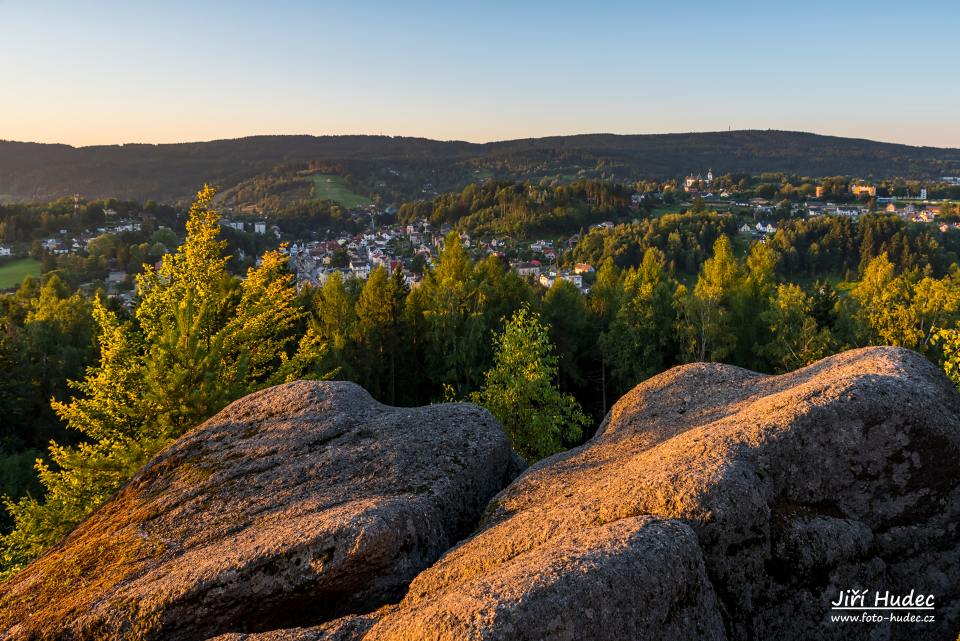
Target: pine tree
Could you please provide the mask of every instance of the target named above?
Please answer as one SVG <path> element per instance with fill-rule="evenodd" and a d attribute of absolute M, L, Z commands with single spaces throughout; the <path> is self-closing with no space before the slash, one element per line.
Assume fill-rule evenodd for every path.
<path fill-rule="evenodd" d="M 660 371 L 672 360 L 674 351 L 673 328 L 674 317 L 673 304 L 673 287 L 667 278 L 664 269 L 665 257 L 662 252 L 654 248 L 646 251 L 640 269 L 628 271 L 624 279 L 624 298 L 608 330 L 602 335 L 600 341 L 613 376 L 622 392 Z"/>
<path fill-rule="evenodd" d="M 566 390 L 583 385 L 586 380 L 585 373 L 580 368 L 585 352 L 594 347 L 594 342 L 590 334 L 590 319 L 585 298 L 573 283 L 558 278 L 544 296 L 541 313 L 543 321 L 550 331 L 550 337 L 558 352 L 559 384 L 562 390 Z"/>
<path fill-rule="evenodd" d="M 437 267 L 429 273 L 419 288 L 419 301 L 423 318 L 426 367 L 436 387 L 446 383 L 454 386 L 458 397 L 477 385 L 483 369 L 476 370 L 483 350 L 485 330 L 480 293 L 475 282 L 472 266 L 456 232 L 451 232 L 446 238 Z"/>
<path fill-rule="evenodd" d="M 228 274 L 211 187 L 204 187 L 190 211 L 186 241 L 174 254 L 165 256 L 158 271 L 147 270 L 138 280 L 137 325 L 122 322 L 97 299 L 92 308 L 99 331 L 100 365 L 88 368 L 84 380 L 71 384 L 79 394 L 68 402 L 53 402 L 54 410 L 68 426 L 86 437 L 76 448 L 50 444 L 50 465 L 38 460 L 36 468 L 46 492 L 43 502 L 30 497 L 6 504 L 16 525 L 13 531 L 0 539 L 0 554 L 4 570 L 11 573 L 55 542 L 117 490 L 138 469 L 165 445 L 236 398 L 266 386 L 304 376 L 321 377 L 316 364 L 322 360 L 327 345 L 312 328 L 298 338 L 296 330 L 306 313 L 297 304 L 296 291 L 284 257 L 278 252 L 268 252 L 242 283 Z"/>
<path fill-rule="evenodd" d="M 735 320 L 732 310 L 735 294 L 741 283 L 741 269 L 733 253 L 729 239 L 725 236 L 720 236 L 714 245 L 712 258 L 706 260 L 691 295 L 684 297 L 680 329 L 686 340 L 685 355 L 688 360 L 703 361 L 720 361 L 732 353 L 736 345 L 736 333 Z"/>
<path fill-rule="evenodd" d="M 230 310 L 236 302 L 224 291 L 232 285 L 226 269 L 227 258 L 223 256 L 227 242 L 219 239 L 219 216 L 213 206 L 215 190 L 205 184 L 188 214 L 186 242 L 174 253 L 164 255 L 160 268 L 155 271 L 149 269 L 137 277 L 137 289 L 139 300 L 135 313 L 146 341 L 150 342 L 162 335 L 173 321 L 181 304 L 189 297 L 198 312 L 204 315 L 197 322 L 205 340 L 229 319 Z"/>
<path fill-rule="evenodd" d="M 356 323 L 354 337 L 358 351 L 356 362 L 359 373 L 358 382 L 376 398 L 383 399 L 390 386 L 390 369 L 391 349 L 395 343 L 391 336 L 394 326 L 394 316 L 390 280 L 385 269 L 381 266 L 373 270 L 365 282 L 356 306 Z"/>
<path fill-rule="evenodd" d="M 41 482 L 46 489 L 43 503 L 28 495 L 15 503 L 8 499 L 5 504 L 15 524 L 13 531 L 0 539 L 0 558 L 5 574 L 14 572 L 64 536 L 94 507 L 110 496 L 147 458 L 164 441 L 158 433 L 145 431 L 143 418 L 155 409 L 145 398 L 141 357 L 142 347 L 129 326 L 120 322 L 97 298 L 93 305 L 93 313 L 99 332 L 100 364 L 88 369 L 84 380 L 70 385 L 81 395 L 69 403 L 53 402 L 54 409 L 69 427 L 80 432 L 87 439 L 75 448 L 51 444 L 49 453 L 51 465 L 38 458 L 36 465 Z"/>
<path fill-rule="evenodd" d="M 589 301 L 596 325 L 597 334 L 601 335 L 609 329 L 611 323 L 616 316 L 623 294 L 623 287 L 621 278 L 612 258 L 608 257 L 604 261 L 597 273 L 597 277 L 594 285 L 590 292 Z M 607 400 L 608 378 L 606 354 L 598 343 L 597 354 L 600 365 L 600 379 L 602 411 L 606 413 L 608 406 Z"/>
<path fill-rule="evenodd" d="M 761 356 L 762 351 L 761 346 L 769 341 L 769 333 L 767 325 L 762 320 L 763 315 L 769 308 L 777 287 L 775 270 L 779 257 L 767 242 L 755 242 L 751 248 L 746 260 L 746 267 L 739 290 L 733 294 L 732 309 L 736 331 L 736 350 L 734 362 L 742 366 L 756 370 L 763 369 L 765 364 Z"/>
<path fill-rule="evenodd" d="M 352 349 L 352 339 L 356 319 L 354 303 L 340 273 L 335 271 L 327 278 L 316 300 L 316 316 L 311 322 L 312 329 L 328 346 L 325 366 L 334 372 L 339 379 L 348 380 L 355 380 Z"/>

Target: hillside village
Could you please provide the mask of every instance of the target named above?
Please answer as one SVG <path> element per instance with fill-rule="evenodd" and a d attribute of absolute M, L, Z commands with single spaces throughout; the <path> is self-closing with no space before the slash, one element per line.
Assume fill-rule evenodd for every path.
<path fill-rule="evenodd" d="M 401 269 L 408 284 L 416 285 L 423 276 L 423 266 L 433 265 L 442 249 L 444 239 L 455 228 L 447 224 L 436 226 L 423 218 L 412 223 L 383 225 L 358 234 L 341 233 L 328 240 L 287 239 L 277 225 L 268 228 L 277 239 L 287 242 L 291 270 L 295 272 L 299 285 L 322 285 L 331 274 L 338 270 L 344 276 L 366 278 L 375 267 L 382 266 L 390 270 Z M 562 255 L 577 244 L 580 235 L 550 239 L 542 238 L 527 240 L 493 236 L 479 238 L 460 230 L 460 241 L 476 259 L 494 255 L 507 261 L 515 272 L 548 288 L 558 279 L 570 282 L 584 293 L 588 293 L 594 266 L 586 263 L 567 264 Z M 778 227 L 772 219 L 779 204 L 768 199 L 731 200 L 727 191 L 715 194 L 707 189 L 714 175 L 709 171 L 705 178 L 691 175 L 684 180 L 685 190 L 690 199 L 702 198 L 707 209 L 733 213 L 750 220 L 737 228 L 741 235 L 762 239 L 775 233 Z M 940 205 L 928 202 L 903 201 L 895 198 L 878 198 L 877 202 L 885 213 L 896 215 L 910 222 L 934 224 L 941 210 Z M 867 204 L 840 204 L 812 200 L 791 205 L 790 216 L 797 218 L 824 216 L 859 217 L 872 211 Z M 631 208 L 638 211 L 644 202 L 662 203 L 662 192 L 634 192 L 631 196 Z M 355 212 L 374 221 L 384 213 L 371 206 L 370 210 Z M 589 229 L 610 229 L 616 225 L 612 220 L 592 224 Z M 252 225 L 256 234 L 267 233 L 266 222 L 257 222 Z M 225 226 L 242 230 L 244 222 L 224 221 Z M 958 223 L 942 223 L 937 226 L 944 232 Z"/>
<path fill-rule="evenodd" d="M 361 222 L 366 231 L 354 233 L 318 230 L 307 235 L 290 233 L 269 221 L 268 212 L 238 214 L 228 210 L 220 222 L 223 228 L 256 238 L 265 246 L 277 246 L 289 256 L 289 265 L 299 288 L 322 285 L 335 271 L 346 277 L 366 278 L 374 268 L 401 269 L 408 286 L 415 286 L 438 257 L 446 237 L 456 227 L 446 224 L 436 225 L 423 218 L 407 223 L 380 224 L 376 221 L 396 215 L 397 206 L 371 206 L 349 211 L 349 215 Z M 585 263 L 571 263 L 564 255 L 580 241 L 579 233 L 564 237 L 527 239 L 490 235 L 480 237 L 458 229 L 461 243 L 475 259 L 496 256 L 507 262 L 516 273 L 549 289 L 558 279 L 572 283 L 583 293 L 589 292 L 595 266 Z M 850 190 L 857 198 L 854 202 L 834 203 L 816 197 L 789 204 L 789 219 L 829 216 L 855 218 L 873 212 L 895 215 L 908 222 L 936 225 L 943 232 L 959 224 L 938 221 L 943 204 L 925 200 L 926 188 L 915 198 L 875 197 L 876 189 L 860 181 L 851 181 Z M 705 176 L 690 174 L 682 182 L 685 200 L 680 203 L 678 211 L 697 206 L 739 219 L 738 234 L 751 239 L 765 239 L 777 232 L 777 221 L 784 219 L 784 203 L 765 198 L 735 199 L 728 191 L 711 189 L 715 179 L 711 169 Z M 105 236 L 141 232 L 143 214 L 120 217 L 115 211 L 105 210 L 106 223 L 74 234 L 65 229 L 38 242 L 42 252 L 55 256 L 89 254 L 92 243 Z M 132 276 L 118 266 L 111 268 L 104 281 L 109 294 L 132 303 Z M 664 191 L 634 191 L 630 197 L 630 209 L 636 212 L 635 223 L 652 207 L 655 212 L 665 201 Z M 589 230 L 608 229 L 631 221 L 601 221 L 590 225 Z M 11 257 L 24 252 L 10 245 L 0 245 L 0 257 Z M 248 257 L 242 248 L 234 250 L 241 262 Z M 817 196 L 823 196 L 823 187 L 817 187 Z"/>

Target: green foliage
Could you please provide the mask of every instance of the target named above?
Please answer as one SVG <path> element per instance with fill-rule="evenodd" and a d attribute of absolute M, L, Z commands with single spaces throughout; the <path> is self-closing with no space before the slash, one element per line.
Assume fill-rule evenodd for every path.
<path fill-rule="evenodd" d="M 71 384 L 78 395 L 68 401 L 53 401 L 52 407 L 68 426 L 85 438 L 76 446 L 50 444 L 49 463 L 39 459 L 35 464 L 46 493 L 42 499 L 28 496 L 6 502 L 16 527 L 0 540 L 3 571 L 11 573 L 68 533 L 82 519 L 109 497 L 163 446 L 240 396 L 275 383 L 316 374 L 314 363 L 322 358 L 325 344 L 309 329 L 298 338 L 297 329 L 306 312 L 296 305 L 296 293 L 284 259 L 278 252 L 265 253 L 260 267 L 250 270 L 241 284 L 227 274 L 217 215 L 212 206 L 214 190 L 204 187 L 190 212 L 187 241 L 172 255 L 165 256 L 159 271 L 148 271 L 138 279 L 139 303 L 135 312 L 137 323 L 125 322 L 96 298 L 91 309 L 98 328 L 99 364 L 88 368 L 83 379 Z"/>
<path fill-rule="evenodd" d="M 35 463 L 41 452 L 35 448 L 16 451 L 0 451 L 0 495 L 5 496 L 19 498 L 25 495 L 38 496 L 42 494 L 43 489 L 38 480 L 35 471 Z M 6 531 L 14 523 L 10 520 L 3 524 Z"/>
<path fill-rule="evenodd" d="M 895 215 L 867 215 L 855 221 L 845 217 L 824 216 L 784 221 L 768 243 L 779 256 L 778 270 L 782 277 L 792 280 L 800 276 L 819 277 L 833 274 L 842 276 L 851 271 L 862 271 L 872 259 L 884 253 L 900 272 L 930 269 L 935 276 L 945 275 L 960 256 L 960 232 L 952 229 L 942 233 L 934 226 L 907 222 Z"/>
<path fill-rule="evenodd" d="M 734 256 L 729 239 L 722 235 L 715 243 L 713 257 L 706 261 L 691 295 L 684 300 L 679 327 L 684 340 L 683 350 L 686 359 L 693 361 L 721 361 L 732 353 L 736 345 L 736 319 L 733 308 L 743 276 L 742 268 Z"/>
<path fill-rule="evenodd" d="M 938 329 L 934 339 L 939 346 L 943 354 L 943 368 L 948 378 L 960 389 L 960 327 Z"/>
<path fill-rule="evenodd" d="M 434 223 L 455 223 L 459 228 L 474 234 L 490 234 L 507 235 L 517 238 L 526 238 L 536 234 L 575 233 L 577 229 L 593 223 L 624 218 L 632 214 L 629 208 L 631 191 L 628 186 L 604 181 L 580 180 L 572 183 L 548 185 L 509 181 L 488 181 L 481 184 L 470 183 L 462 191 L 440 195 L 430 202 L 419 201 L 404 204 L 399 210 L 398 219 L 404 223 L 425 217 Z"/>
<path fill-rule="evenodd" d="M 322 287 L 297 294 L 281 253 L 268 251 L 242 282 L 230 273 L 210 190 L 204 189 L 190 213 L 186 243 L 137 278 L 137 304 L 132 314 L 76 293 L 70 280 L 48 272 L 43 282 L 29 278 L 16 294 L 0 295 L 0 444 L 7 453 L 14 530 L 0 541 L 4 567 L 10 570 L 36 556 L 111 494 L 158 449 L 239 396 L 274 383 L 329 374 L 363 384 L 379 401 L 414 406 L 446 398 L 470 398 L 490 408 L 508 429 L 515 447 L 528 458 L 539 458 L 579 440 L 588 421 L 581 407 L 599 420 L 614 399 L 637 383 L 681 361 L 719 360 L 766 372 L 787 372 L 852 345 L 893 344 L 920 350 L 960 383 L 960 275 L 955 264 L 960 234 L 913 226 L 891 218 L 784 220 L 774 237 L 753 243 L 744 258 L 727 237 L 736 230 L 735 217 L 706 211 L 647 218 L 648 212 L 630 210 L 640 221 L 589 232 L 564 260 L 581 259 L 599 266 L 588 295 L 561 278 L 548 291 L 520 277 L 496 254 L 474 263 L 455 232 L 446 237 L 438 263 L 421 262 L 424 280 L 410 290 L 399 271 L 374 270 L 365 282 L 333 273 Z M 598 180 L 562 187 L 545 180 L 542 184 L 493 182 L 406 208 L 404 216 L 436 215 L 465 227 L 494 225 L 497 210 L 508 212 L 504 223 L 525 231 L 620 210 L 624 193 Z M 90 269 L 151 256 L 111 237 L 93 244 L 100 254 Z M 52 436 L 56 442 L 38 466 L 42 491 L 23 479 L 24 450 L 39 450 Z M 776 173 L 761 179 L 777 196 L 796 198 L 787 176 Z M 751 178 L 721 177 L 735 188 L 756 188 Z M 144 232 L 157 245 L 174 242 L 170 233 Z M 64 381 L 74 379 L 72 400 Z"/>
<path fill-rule="evenodd" d="M 124 324 L 97 299 L 92 308 L 99 329 L 100 365 L 88 368 L 85 379 L 71 385 L 82 395 L 69 403 L 53 402 L 54 409 L 69 426 L 83 433 L 90 439 L 72 448 L 51 443 L 49 454 L 53 466 L 39 458 L 35 463 L 46 494 L 43 502 L 28 495 L 15 502 L 7 499 L 7 508 L 15 523 L 15 529 L 0 541 L 3 569 L 8 572 L 14 571 L 64 536 L 95 507 L 112 494 L 146 459 L 146 448 L 152 450 L 164 442 L 155 431 L 143 432 L 144 418 L 149 412 L 149 406 L 143 398 L 144 385 L 139 361 L 140 347 L 128 324 Z"/>
<path fill-rule="evenodd" d="M 325 366 L 335 372 L 338 378 L 353 380 L 355 376 L 353 364 L 353 347 L 351 339 L 354 334 L 354 327 L 356 323 L 356 312 L 351 294 L 347 289 L 340 272 L 333 272 L 319 291 L 314 293 L 314 305 L 315 315 L 310 322 L 311 329 L 328 345 L 325 357 Z"/>
<path fill-rule="evenodd" d="M 410 304 L 421 316 L 417 323 L 420 328 L 426 369 L 436 385 L 451 384 L 462 397 L 469 389 L 475 389 L 482 378 L 482 360 L 488 328 L 483 314 L 485 302 L 474 278 L 473 267 L 456 232 L 452 232 L 446 237 L 438 265 L 411 294 L 414 299 Z"/>
<path fill-rule="evenodd" d="M 561 393 L 554 383 L 557 373 L 557 359 L 550 341 L 547 327 L 541 323 L 538 315 L 524 307 L 516 312 L 496 339 L 496 350 L 493 367 L 486 372 L 484 385 L 481 390 L 470 395 L 472 401 L 489 409 L 505 428 L 515 451 L 529 461 L 534 461 L 559 451 L 581 438 L 583 428 L 590 422 L 572 396 Z"/>
<path fill-rule="evenodd" d="M 391 277 L 382 266 L 372 271 L 362 289 L 356 305 L 356 324 L 353 337 L 357 346 L 355 362 L 360 383 L 375 397 L 387 399 L 391 404 L 395 404 L 397 397 L 398 367 L 403 367 L 405 354 L 403 336 L 405 328 L 405 301 L 409 290 L 399 270 L 393 272 Z"/>
<path fill-rule="evenodd" d="M 730 216 L 719 215 L 714 212 L 669 214 L 631 224 L 619 225 L 611 229 L 595 229 L 582 238 L 573 251 L 573 256 L 576 260 L 598 265 L 610 258 L 621 268 L 639 265 L 647 250 L 655 248 L 664 254 L 668 273 L 696 274 L 699 267 L 709 254 L 710 248 L 721 235 L 733 235 L 736 231 L 736 221 Z"/>
<path fill-rule="evenodd" d="M 27 279 L 16 294 L 0 297 L 0 416 L 0 447 L 12 450 L 42 448 L 50 438 L 63 436 L 60 424 L 50 406 L 50 398 L 63 398 L 68 392 L 66 380 L 82 375 L 83 369 L 93 358 L 95 352 L 93 340 L 94 324 L 90 314 L 91 306 L 83 296 L 70 290 L 69 286 L 55 274 L 50 274 L 42 284 L 39 280 Z"/>
<path fill-rule="evenodd" d="M 587 353 L 593 346 L 591 339 L 591 319 L 585 298 L 573 284 L 563 279 L 557 279 L 544 296 L 542 307 L 542 320 L 549 329 L 551 340 L 559 357 L 558 366 L 560 387 L 564 390 L 582 387 L 587 381 L 588 371 L 584 366 L 588 362 Z"/>
<path fill-rule="evenodd" d="M 670 363 L 675 352 L 672 328 L 674 321 L 673 294 L 676 286 L 668 280 L 664 270 L 665 256 L 655 248 L 647 251 L 640 267 L 626 271 L 623 283 L 623 299 L 611 323 L 608 331 L 602 334 L 600 340 L 603 351 L 619 390 L 626 390 L 645 379 L 661 371 Z"/>
<path fill-rule="evenodd" d="M 927 276 L 920 277 L 916 271 L 899 274 L 884 252 L 867 264 L 860 282 L 851 293 L 852 314 L 858 322 L 860 340 L 866 344 L 885 344 L 903 346 L 923 352 L 927 351 L 939 328 L 952 327 L 960 317 L 960 275 L 955 268 L 946 278 L 938 279 Z"/>
<path fill-rule="evenodd" d="M 806 293 L 802 288 L 794 284 L 782 284 L 777 287 L 775 296 L 769 309 L 761 315 L 770 332 L 771 340 L 762 348 L 762 353 L 768 357 L 776 372 L 788 372 L 812 363 L 836 351 L 837 346 L 829 327 L 821 327 L 814 315 L 814 298 Z"/>

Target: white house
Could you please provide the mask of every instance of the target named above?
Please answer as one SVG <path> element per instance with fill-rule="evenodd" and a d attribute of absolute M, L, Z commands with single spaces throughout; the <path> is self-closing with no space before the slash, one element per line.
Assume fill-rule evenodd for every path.
<path fill-rule="evenodd" d="M 522 277 L 532 276 L 537 278 L 540 274 L 540 265 L 532 262 L 518 262 L 513 264 L 513 269 Z"/>
<path fill-rule="evenodd" d="M 370 264 L 363 261 L 350 261 L 350 271 L 358 278 L 368 278 L 371 270 Z"/>
<path fill-rule="evenodd" d="M 582 275 L 577 273 L 572 273 L 564 271 L 560 273 L 559 277 L 563 280 L 570 282 L 578 288 L 582 288 L 583 284 Z"/>

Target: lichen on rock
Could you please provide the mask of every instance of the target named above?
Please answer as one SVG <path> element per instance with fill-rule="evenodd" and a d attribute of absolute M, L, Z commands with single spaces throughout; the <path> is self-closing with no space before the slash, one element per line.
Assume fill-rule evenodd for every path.
<path fill-rule="evenodd" d="M 3 638 L 148 639 L 202 639 L 219 633 L 313 624 L 353 612 L 362 613 L 401 598 L 410 580 L 474 526 L 488 500 L 510 480 L 516 466 L 505 434 L 490 413 L 467 403 L 414 408 L 395 408 L 381 405 L 353 383 L 298 382 L 271 388 L 239 400 L 168 447 L 64 541 L 0 588 L 0 634 Z"/>

